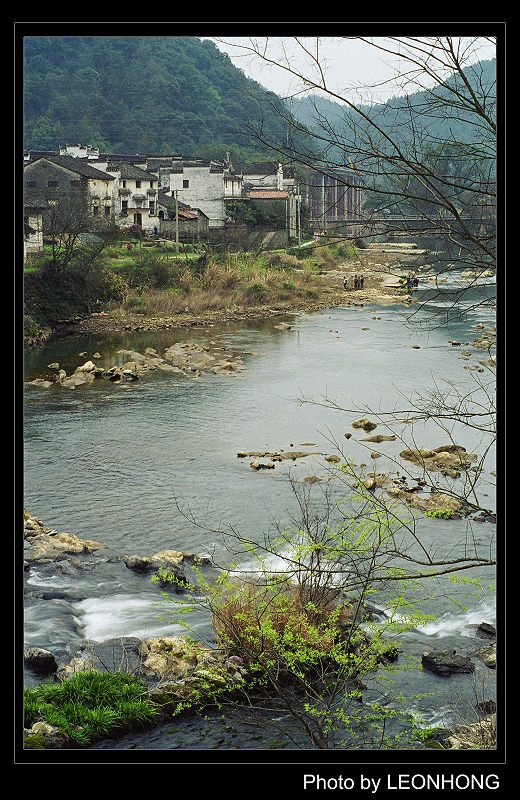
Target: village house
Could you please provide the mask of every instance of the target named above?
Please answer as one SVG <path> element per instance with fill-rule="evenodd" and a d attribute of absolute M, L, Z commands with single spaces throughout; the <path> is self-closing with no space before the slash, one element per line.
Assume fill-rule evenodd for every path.
<path fill-rule="evenodd" d="M 88 163 L 84 159 L 61 155 L 46 155 L 29 162 L 24 168 L 24 197 L 37 196 L 44 205 L 43 224 L 45 228 L 51 208 L 62 204 L 70 206 L 75 204 L 88 214 L 113 220 L 115 211 L 114 186 L 114 177 Z"/>
<path fill-rule="evenodd" d="M 146 232 L 172 234 L 172 222 L 176 220 L 181 241 L 184 235 L 202 236 L 212 229 L 223 229 L 229 221 L 225 203 L 239 200 L 261 204 L 266 208 L 285 207 L 287 241 L 300 239 L 302 204 L 308 207 L 314 230 L 355 236 L 361 217 L 360 181 L 354 170 L 338 169 L 328 174 L 310 169 L 308 181 L 300 188 L 292 166 L 275 161 L 232 163 L 229 152 L 223 161 L 184 158 L 179 154 L 164 156 L 100 153 L 98 149 L 87 145 L 68 145 L 60 149 L 60 154 L 50 154 L 46 151 L 30 151 L 24 154 L 26 191 L 44 188 L 44 201 L 47 205 L 67 196 L 81 196 L 90 214 L 110 217 L 121 228 L 135 225 Z M 176 217 L 172 212 L 177 200 L 179 213 Z"/>
<path fill-rule="evenodd" d="M 169 170 L 167 179 L 163 172 L 162 187 L 166 194 L 177 198 L 187 205 L 198 208 L 209 218 L 209 228 L 221 228 L 225 226 L 226 218 L 224 196 L 224 166 L 213 161 L 205 162 L 197 160 L 184 160 L 173 162 Z"/>
<path fill-rule="evenodd" d="M 104 168 L 115 180 L 114 188 L 115 220 L 119 227 L 134 225 L 147 231 L 152 231 L 157 225 L 157 204 L 158 182 L 156 176 L 139 167 L 125 161 L 110 161 L 99 163 L 100 168 Z"/>
<path fill-rule="evenodd" d="M 178 235 L 178 241 L 193 243 L 198 241 L 202 238 L 206 238 L 209 230 L 209 218 L 199 209 L 193 208 L 162 191 L 158 191 L 158 216 L 159 224 L 158 231 L 161 236 L 169 239 L 176 240 Z"/>
<path fill-rule="evenodd" d="M 250 162 L 233 164 L 229 163 L 229 168 L 241 175 L 243 183 L 242 190 L 242 197 L 246 200 L 254 201 L 268 207 L 282 201 L 285 205 L 285 212 L 287 228 L 288 241 L 297 239 L 299 232 L 300 206 L 301 197 L 292 167 L 285 165 L 279 162 Z"/>
<path fill-rule="evenodd" d="M 76 145 L 68 145 L 59 148 L 59 155 L 69 155 L 77 158 L 81 158 L 89 160 L 99 160 L 99 148 L 95 148 L 89 145 L 83 145 L 80 144 Z"/>

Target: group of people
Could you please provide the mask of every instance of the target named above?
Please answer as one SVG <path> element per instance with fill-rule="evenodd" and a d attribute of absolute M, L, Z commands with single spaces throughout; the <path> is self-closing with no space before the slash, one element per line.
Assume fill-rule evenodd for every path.
<path fill-rule="evenodd" d="M 410 292 L 414 289 L 418 287 L 419 283 L 419 279 L 414 271 L 408 273 L 406 280 L 402 279 L 405 288 Z"/>
<path fill-rule="evenodd" d="M 355 274 L 354 278 L 353 289 L 364 289 L 364 276 Z M 344 289 L 348 290 L 348 276 L 345 276 L 343 283 Z"/>

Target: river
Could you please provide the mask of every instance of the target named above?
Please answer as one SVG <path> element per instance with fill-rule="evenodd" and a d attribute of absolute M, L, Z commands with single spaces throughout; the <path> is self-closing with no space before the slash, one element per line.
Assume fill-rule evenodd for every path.
<path fill-rule="evenodd" d="M 494 287 L 477 287 L 465 299 L 467 314 L 449 312 L 456 285 L 446 287 L 443 296 L 424 287 L 416 296 L 427 301 L 410 324 L 405 321 L 406 307 L 367 305 L 237 323 L 225 323 L 172 331 L 125 332 L 120 335 L 55 338 L 25 354 L 25 380 L 51 373 L 47 365 L 57 361 L 68 373 L 98 351 L 100 366 L 112 366 L 120 349 L 142 351 L 151 346 L 161 353 L 175 341 L 196 341 L 218 352 L 232 352 L 243 357 L 243 372 L 228 376 L 206 373 L 193 379 L 170 373 L 152 373 L 133 383 L 116 385 L 103 380 L 75 389 L 26 387 L 24 402 L 24 507 L 49 527 L 106 544 L 110 553 L 151 555 L 167 548 L 197 553 L 227 567 L 232 559 L 224 531 L 235 530 L 260 543 L 266 531 L 288 523 L 298 507 L 289 477 L 300 485 L 308 475 L 328 476 L 331 468 L 324 457 L 340 448 L 365 473 L 374 469 L 369 451 L 351 422 L 370 413 L 409 406 L 405 398 L 450 384 L 462 392 L 475 390 L 476 380 L 490 383 L 490 372 L 466 369 L 489 357 L 471 344 L 479 333 L 478 324 L 495 324 L 493 306 L 474 303 L 494 291 Z M 80 569 L 63 560 L 50 568 L 35 564 L 25 575 L 24 645 L 50 649 L 60 661 L 68 661 L 74 649 L 85 640 L 100 642 L 119 637 L 145 637 L 185 633 L 161 599 L 158 588 L 99 551 L 90 569 Z M 487 588 L 481 592 L 442 583 L 426 611 L 437 619 L 403 636 L 402 648 L 418 659 L 423 651 L 451 647 L 468 654 L 486 643 L 476 637 L 476 625 L 495 622 L 494 569 L 471 570 Z M 410 702 L 423 724 L 459 723 L 461 708 L 495 696 L 495 673 L 477 660 L 475 674 L 441 678 L 420 668 L 414 672 L 413 695 L 429 694 Z M 136 736 L 96 747 L 151 749 L 198 748 L 269 748 L 273 738 L 200 736 L 203 722 L 164 727 L 162 736 Z M 420 518 L 416 526 L 425 543 L 471 540 L 492 552 L 496 531 L 494 523 Z M 277 463 L 274 470 L 252 471 L 248 458 L 236 458 L 239 451 L 294 449 L 312 452 L 307 458 Z M 448 443 L 447 433 L 432 419 L 413 426 L 414 446 L 429 448 Z M 397 473 L 403 443 L 399 439 L 378 444 L 377 472 Z M 492 446 L 486 456 L 480 499 L 487 509 L 494 510 L 495 451 Z M 451 427 L 450 435 L 470 452 L 482 453 L 488 441 L 469 427 Z M 209 618 L 202 610 L 190 618 L 197 638 L 212 641 Z M 409 672 L 395 677 L 398 690 L 408 686 Z M 357 412 L 348 414 L 334 409 L 324 398 Z M 277 739 L 277 748 L 295 746 Z M 35 683 L 34 675 L 26 674 L 27 685 Z M 277 328 L 283 318 L 291 329 Z M 398 434 L 413 435 L 404 425 Z M 380 422 L 376 432 L 389 433 Z M 460 607 L 449 598 L 456 592 Z"/>

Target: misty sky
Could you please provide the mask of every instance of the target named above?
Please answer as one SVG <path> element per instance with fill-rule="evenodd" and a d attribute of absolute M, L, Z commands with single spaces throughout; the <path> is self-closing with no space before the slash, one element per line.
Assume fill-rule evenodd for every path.
<path fill-rule="evenodd" d="M 392 54 L 379 51 L 366 42 L 342 37 L 320 37 L 319 61 L 324 73 L 328 88 L 352 101 L 359 102 L 384 102 L 394 96 L 419 90 L 420 86 L 397 84 L 393 78 L 400 70 L 399 59 Z M 252 40 L 246 37 L 229 37 L 211 38 L 221 50 L 229 55 L 235 66 L 243 70 L 247 77 L 254 79 L 265 88 L 281 96 L 308 92 L 303 85 L 285 70 L 278 67 L 273 67 L 240 47 L 249 47 Z M 298 45 L 292 37 L 258 37 L 253 39 L 262 50 L 266 46 L 265 54 L 279 63 L 284 62 L 297 69 L 316 83 L 320 83 L 322 79 L 313 60 L 316 44 L 316 37 L 300 38 L 303 47 Z M 495 47 L 485 39 L 462 38 L 456 37 L 455 41 L 460 42 L 462 48 L 467 54 L 467 65 L 479 61 L 496 57 Z M 370 37 L 377 41 L 386 41 L 381 37 Z M 309 49 L 309 56 L 304 51 L 305 47 Z"/>

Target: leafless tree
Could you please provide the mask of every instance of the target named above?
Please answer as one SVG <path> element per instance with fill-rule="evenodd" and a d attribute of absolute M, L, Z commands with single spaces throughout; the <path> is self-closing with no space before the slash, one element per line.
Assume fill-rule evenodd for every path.
<path fill-rule="evenodd" d="M 476 276 L 496 267 L 496 215 L 497 201 L 496 154 L 497 114 L 495 78 L 474 58 L 482 39 L 463 39 L 451 37 L 400 37 L 370 38 L 341 36 L 346 52 L 353 38 L 373 49 L 374 57 L 385 57 L 396 67 L 392 80 L 402 94 L 385 103 L 374 103 L 370 93 L 381 88 L 381 83 L 365 87 L 367 102 L 353 100 L 353 89 L 338 90 L 329 83 L 321 39 L 278 39 L 274 55 L 269 38 L 238 45 L 246 56 L 289 75 L 294 81 L 294 93 L 288 100 L 284 121 L 287 132 L 284 142 L 268 139 L 264 129 L 248 131 L 283 158 L 332 176 L 340 169 L 351 168 L 361 182 L 365 200 L 361 236 L 371 237 L 377 231 L 392 235 L 426 236 L 440 245 L 447 259 L 438 268 L 474 270 Z M 303 124 L 291 113 L 291 103 L 300 93 L 311 94 L 314 110 L 311 120 Z M 334 102 L 335 116 L 323 110 L 322 98 Z M 486 43 L 493 44 L 495 40 L 488 36 Z"/>
<path fill-rule="evenodd" d="M 118 230 L 111 218 L 105 218 L 94 215 L 87 210 L 82 199 L 69 198 L 63 199 L 48 207 L 45 216 L 45 227 L 46 235 L 51 242 L 51 257 L 47 267 L 52 271 L 59 272 L 66 270 L 77 252 L 77 247 L 81 245 L 91 261 L 95 260 L 109 242 L 117 238 Z"/>

